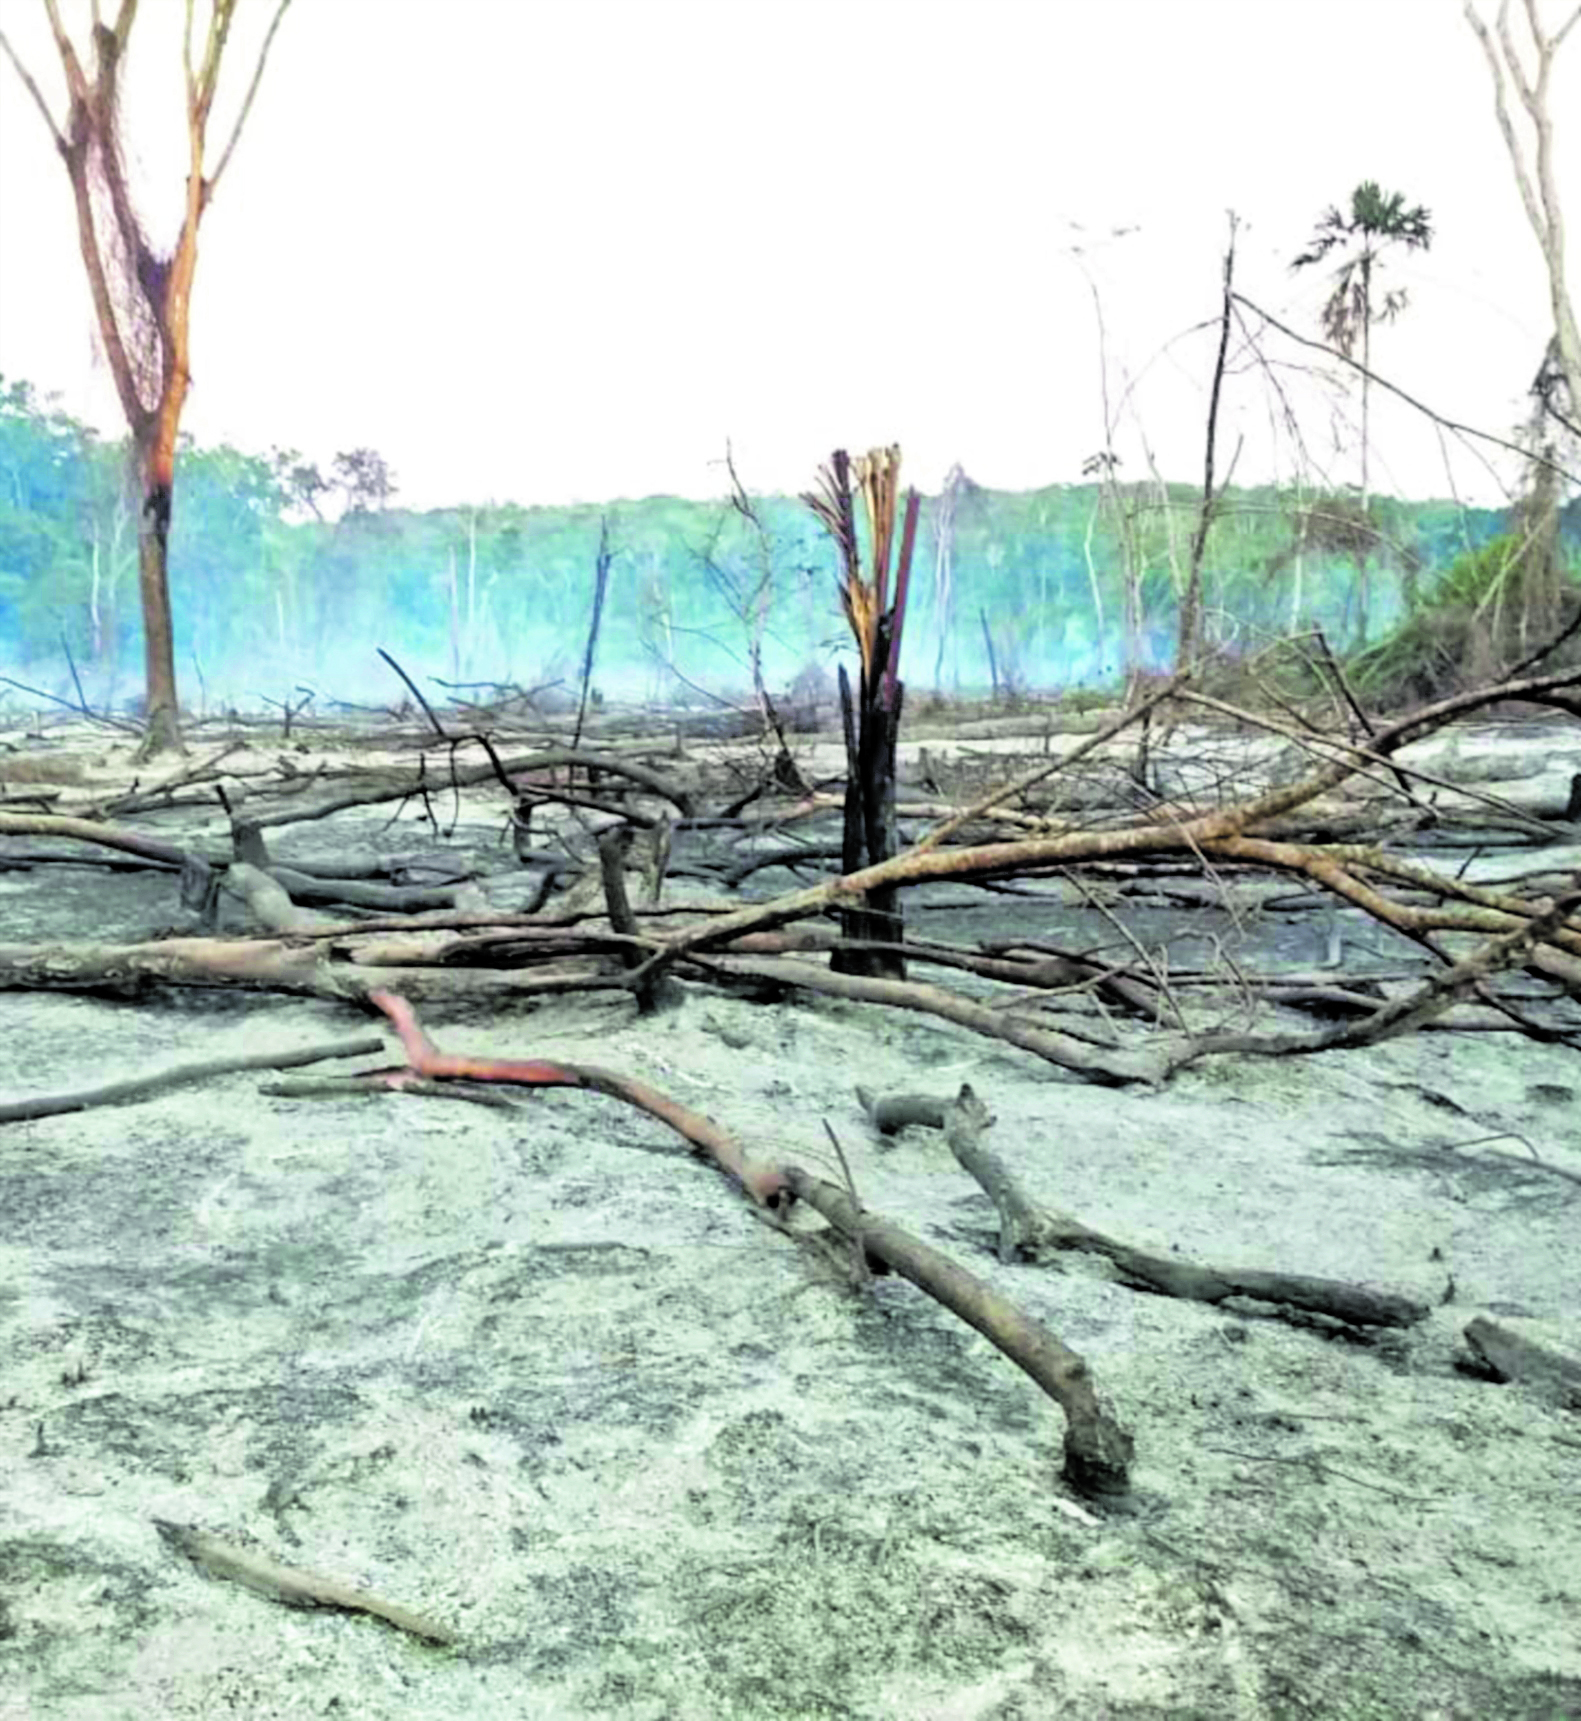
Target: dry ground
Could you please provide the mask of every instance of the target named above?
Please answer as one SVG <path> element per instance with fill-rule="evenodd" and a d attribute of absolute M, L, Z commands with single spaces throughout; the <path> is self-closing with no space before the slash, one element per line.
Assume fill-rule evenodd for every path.
<path fill-rule="evenodd" d="M 1060 1413 L 983 1340 L 896 1280 L 857 1294 L 766 1226 L 654 1121 L 588 1094 L 530 1093 L 511 1115 L 433 1099 L 292 1100 L 260 1096 L 258 1077 L 231 1077 L 146 1103 L 0 1127 L 0 1715 L 11 1721 L 189 1718 L 838 1718 L 1557 1721 L 1581 1715 L 1581 1417 L 1462 1371 L 1461 1327 L 1476 1313 L 1581 1352 L 1581 1190 L 1524 1155 L 1581 1172 L 1581 1067 L 1573 1052 L 1499 1034 L 1431 1035 L 1309 1060 L 1225 1060 L 1186 1071 L 1161 1092 L 1098 1090 L 941 1022 L 827 1000 L 769 1007 L 692 990 L 678 1009 L 646 1021 L 609 998 L 425 1014 L 446 1049 L 600 1062 L 661 1086 L 768 1154 L 827 1165 L 826 1119 L 840 1135 L 862 1198 L 960 1258 L 1082 1350 L 1137 1442 L 1136 1491 L 1125 1512 L 1070 1501 L 1058 1479 Z M 1184 1304 L 1125 1290 L 1073 1256 L 1061 1270 L 996 1263 L 989 1206 L 931 1131 L 875 1138 L 852 1090 L 952 1092 L 969 1079 L 998 1115 L 993 1140 L 1042 1199 L 1149 1248 L 1395 1288 L 1435 1305 L 1424 1326 L 1372 1343 L 1244 1308 Z M 194 1058 L 328 1040 L 367 1025 L 346 1006 L 195 992 L 152 1004 L 0 993 L 0 1099 L 71 1088 Z M 435 1649 L 360 1615 L 293 1612 L 194 1572 L 160 1541 L 153 1519 L 190 1522 L 434 1615 L 462 1638 Z M 11 938 L 145 936 L 177 919 L 170 879 L 52 870 L 0 874 L 0 915 Z M 1059 932 L 1054 901 L 997 906 L 1004 923 Z M 413 827 L 362 820 L 357 844 L 411 852 Z"/>

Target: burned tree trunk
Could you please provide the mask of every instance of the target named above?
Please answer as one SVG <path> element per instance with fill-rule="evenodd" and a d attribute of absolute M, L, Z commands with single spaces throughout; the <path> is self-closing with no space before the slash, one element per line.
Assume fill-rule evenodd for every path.
<path fill-rule="evenodd" d="M 870 535 L 871 578 L 864 577 L 851 488 L 852 462 L 842 449 L 820 473 L 820 491 L 804 498 L 837 542 L 843 562 L 842 606 L 861 655 L 857 699 L 843 665 L 839 678 L 847 766 L 842 866 L 847 875 L 893 857 L 899 850 L 895 813 L 896 752 L 904 689 L 898 677 L 899 653 L 919 505 L 915 490 L 908 495 L 892 604 L 889 600 L 890 563 L 895 534 L 900 456 L 898 447 L 874 451 L 855 463 L 855 475 L 866 505 Z M 904 979 L 903 919 L 894 887 L 882 887 L 841 911 L 844 946 L 833 953 L 830 966 L 837 972 L 889 979 Z"/>
<path fill-rule="evenodd" d="M 895 813 L 896 744 L 903 691 L 897 682 L 894 711 L 870 699 L 864 678 L 854 711 L 849 675 L 841 665 L 839 681 L 847 760 L 842 870 L 849 874 L 900 852 Z M 838 972 L 884 978 L 905 979 L 905 959 L 896 948 L 870 949 L 867 945 L 900 946 L 904 937 L 904 920 L 895 888 L 885 887 L 870 892 L 859 906 L 842 910 L 842 938 L 861 948 L 838 948 L 831 954 L 831 969 Z"/>
<path fill-rule="evenodd" d="M 149 754 L 181 748 L 178 698 L 174 661 L 173 624 L 168 581 L 168 547 L 173 491 L 173 474 L 160 478 L 156 451 L 139 449 L 137 458 L 141 503 L 138 533 L 139 589 L 144 631 L 146 740 L 143 745 Z"/>

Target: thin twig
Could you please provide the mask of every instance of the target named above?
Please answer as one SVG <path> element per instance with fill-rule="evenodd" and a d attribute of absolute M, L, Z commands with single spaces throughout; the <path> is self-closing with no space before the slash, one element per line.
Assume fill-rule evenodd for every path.
<path fill-rule="evenodd" d="M 376 647 L 377 652 L 397 674 L 416 700 L 427 717 L 429 722 L 440 739 L 448 742 L 452 739 L 433 711 L 425 697 L 412 679 L 396 659 L 382 647 Z"/>
<path fill-rule="evenodd" d="M 228 164 L 249 114 L 277 31 L 292 0 L 281 0 L 260 50 L 253 74 L 231 133 L 216 165 L 207 180 L 207 196 L 211 198 Z"/>
<path fill-rule="evenodd" d="M 300 1608 L 328 1608 L 370 1615 L 412 1635 L 440 1644 L 456 1644 L 456 1634 L 433 1620 L 370 1593 L 302 1569 L 287 1566 L 195 1527 L 155 1518 L 154 1523 L 162 1539 L 209 1577 L 235 1582 L 282 1605 Z"/>
<path fill-rule="evenodd" d="M 1445 416 L 1419 400 L 1397 385 L 1373 371 L 1348 354 L 1299 333 L 1238 292 L 1234 292 L 1232 297 L 1281 333 L 1301 345 L 1347 364 L 1373 384 L 1395 395 L 1407 404 L 1436 423 L 1461 435 L 1476 438 L 1518 455 L 1526 462 L 1545 467 L 1572 484 L 1581 480 L 1581 475 L 1537 451 Z"/>

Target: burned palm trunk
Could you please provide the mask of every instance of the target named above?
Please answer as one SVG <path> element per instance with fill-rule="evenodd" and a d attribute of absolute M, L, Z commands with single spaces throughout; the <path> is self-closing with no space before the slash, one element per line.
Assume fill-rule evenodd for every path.
<path fill-rule="evenodd" d="M 842 606 L 859 650 L 861 667 L 855 699 L 847 670 L 841 666 L 839 680 L 847 768 L 841 869 L 848 875 L 896 855 L 899 849 L 895 812 L 897 742 L 904 690 L 898 676 L 899 651 L 918 510 L 915 491 L 908 497 L 892 605 L 889 601 L 889 576 L 898 494 L 899 449 L 877 450 L 854 464 L 867 508 L 872 576 L 864 578 L 851 486 L 852 464 L 844 451 L 837 451 L 820 475 L 820 491 L 804 498 L 836 540 L 843 562 Z M 903 920 L 897 890 L 887 886 L 841 910 L 844 946 L 832 954 L 831 965 L 837 972 L 883 978 L 904 979 Z"/>

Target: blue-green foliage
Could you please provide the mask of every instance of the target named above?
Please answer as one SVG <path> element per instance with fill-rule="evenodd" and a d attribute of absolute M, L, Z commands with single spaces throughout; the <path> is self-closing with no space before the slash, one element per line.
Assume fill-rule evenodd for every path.
<path fill-rule="evenodd" d="M 799 499 L 758 497 L 759 530 L 724 503 L 652 498 L 592 506 L 349 511 L 332 521 L 313 517 L 290 478 L 297 458 L 183 444 L 179 457 L 169 566 L 179 668 L 190 695 L 192 667 L 239 699 L 309 681 L 350 698 L 384 683 L 373 649 L 385 644 L 422 677 L 530 682 L 575 674 L 587 626 L 601 518 L 607 515 L 613 552 L 597 674 L 636 693 L 674 692 L 682 679 L 727 691 L 745 687 L 753 594 L 767 572 L 774 598 L 762 626 L 764 667 L 774 685 L 843 646 L 833 548 Z M 1000 676 L 1022 686 L 1104 685 L 1136 663 L 1158 669 L 1172 659 L 1178 586 L 1188 562 L 1199 497 L 1191 486 L 1060 484 L 1017 494 L 964 485 L 957 500 L 948 612 L 937 576 L 936 498 L 921 505 L 902 673 L 915 688 L 982 686 L 987 680 L 986 619 Z M 103 442 L 20 382 L 0 382 L 0 658 L 15 666 L 59 666 L 68 641 L 95 699 L 134 691 L 141 628 L 136 599 L 136 504 L 124 480 L 124 447 Z M 1209 536 L 1203 574 L 1208 639 L 1244 652 L 1314 620 L 1346 643 L 1359 554 L 1299 522 L 1322 514 L 1322 499 L 1263 488 L 1229 492 Z M 1430 594 L 1439 572 L 1503 528 L 1503 515 L 1442 502 L 1376 500 L 1367 551 L 1375 633 Z"/>
<path fill-rule="evenodd" d="M 40 399 L 26 382 L 8 383 L 0 377 L 0 639 L 56 638 L 65 615 L 82 600 L 91 574 L 91 521 L 104 493 L 105 452 L 90 433 Z"/>

